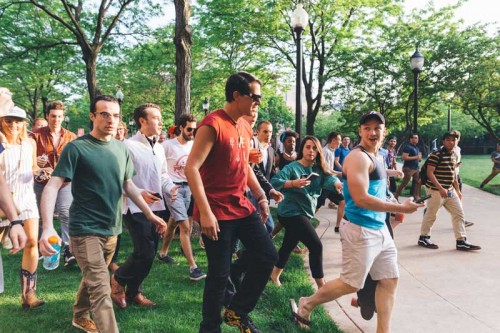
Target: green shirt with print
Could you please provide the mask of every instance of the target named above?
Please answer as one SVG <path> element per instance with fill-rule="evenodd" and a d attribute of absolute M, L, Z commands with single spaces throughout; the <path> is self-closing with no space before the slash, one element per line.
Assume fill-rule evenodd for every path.
<path fill-rule="evenodd" d="M 320 167 L 316 166 L 310 167 L 305 167 L 300 162 L 295 161 L 288 164 L 276 175 L 271 179 L 271 183 L 276 190 L 281 191 L 284 195 L 284 199 L 278 206 L 278 215 L 284 217 L 290 217 L 304 215 L 309 218 L 313 218 L 316 208 L 317 200 L 321 193 L 322 188 L 332 191 L 338 191 L 333 184 L 339 179 L 332 175 L 323 173 Z M 299 179 L 304 175 L 308 175 L 313 172 L 321 175 L 312 181 L 310 185 L 302 188 L 283 188 L 286 181 Z"/>
<path fill-rule="evenodd" d="M 57 165 L 52 175 L 72 182 L 72 190 L 73 200 L 70 210 L 69 235 L 74 236 L 94 235 L 111 236 L 120 234 L 122 230 L 122 197 L 123 183 L 134 175 L 134 168 L 128 151 L 123 143 L 113 138 L 109 141 L 101 141 L 88 134 L 67 144 L 62 152 Z"/>

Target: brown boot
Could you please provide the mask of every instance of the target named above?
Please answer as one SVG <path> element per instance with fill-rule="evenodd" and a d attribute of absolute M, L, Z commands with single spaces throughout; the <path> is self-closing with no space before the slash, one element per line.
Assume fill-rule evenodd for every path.
<path fill-rule="evenodd" d="M 45 301 L 38 299 L 36 295 L 36 283 L 37 277 L 36 270 L 33 274 L 26 270 L 22 269 L 21 268 L 20 273 L 22 293 L 22 307 L 26 309 L 27 308 L 32 309 L 40 306 L 46 303 Z"/>

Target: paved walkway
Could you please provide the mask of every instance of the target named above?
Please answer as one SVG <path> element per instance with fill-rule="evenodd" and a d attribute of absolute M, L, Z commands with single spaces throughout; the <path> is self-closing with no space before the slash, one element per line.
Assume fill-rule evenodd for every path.
<path fill-rule="evenodd" d="M 392 322 L 392 333 L 429 332 L 435 333 L 446 332 L 500 332 L 500 197 L 464 185 L 464 207 L 467 220 L 475 222 L 474 226 L 467 228 L 468 238 L 473 244 L 481 245 L 483 249 L 476 253 L 455 251 L 455 243 L 449 214 L 442 208 L 433 229 L 432 240 L 441 247 L 435 251 L 417 246 L 422 214 L 422 209 L 406 217 L 405 222 L 395 229 L 395 239 L 399 254 L 398 261 L 401 275 Z M 317 230 L 323 241 L 325 277 L 329 281 L 339 276 L 341 262 L 339 234 L 334 233 L 336 211 L 323 206 L 317 216 L 321 223 Z M 376 317 L 369 321 L 363 320 L 358 310 L 350 305 L 352 294 L 325 305 L 332 318 L 344 332 L 376 332 Z"/>

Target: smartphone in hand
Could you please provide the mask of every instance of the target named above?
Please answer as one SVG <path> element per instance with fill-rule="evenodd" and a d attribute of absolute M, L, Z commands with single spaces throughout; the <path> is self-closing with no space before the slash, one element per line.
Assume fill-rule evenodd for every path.
<path fill-rule="evenodd" d="M 431 198 L 431 195 L 426 195 L 428 196 L 421 197 L 420 199 L 416 200 L 413 201 L 416 203 L 421 203 L 425 201 L 430 198 Z"/>
<path fill-rule="evenodd" d="M 303 173 L 302 178 L 305 178 L 307 180 L 312 181 L 318 177 L 319 177 L 319 174 L 314 172 L 310 173 L 312 174 L 306 175 L 308 174 L 304 174 Z"/>
<path fill-rule="evenodd" d="M 160 200 L 163 199 L 160 193 L 152 193 L 152 195 L 160 199 Z"/>

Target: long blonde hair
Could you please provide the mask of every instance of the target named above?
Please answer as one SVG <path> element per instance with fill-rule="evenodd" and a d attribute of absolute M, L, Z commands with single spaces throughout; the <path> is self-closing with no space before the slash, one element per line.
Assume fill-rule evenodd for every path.
<path fill-rule="evenodd" d="M 4 126 L 7 127 L 7 125 L 5 122 L 6 117 L 1 117 L 3 118 L 0 118 L 1 123 L 0 126 L 0 132 L 2 132 L 10 143 L 18 144 L 22 144 L 24 140 L 28 139 L 27 130 L 27 122 L 21 119 L 23 126 L 20 131 L 20 133 L 17 138 L 12 138 L 11 134 L 6 129 L 5 131 Z M 13 117 L 15 118 L 13 119 L 19 119 L 17 118 Z M 10 141 L 15 141 L 13 142 Z"/>

